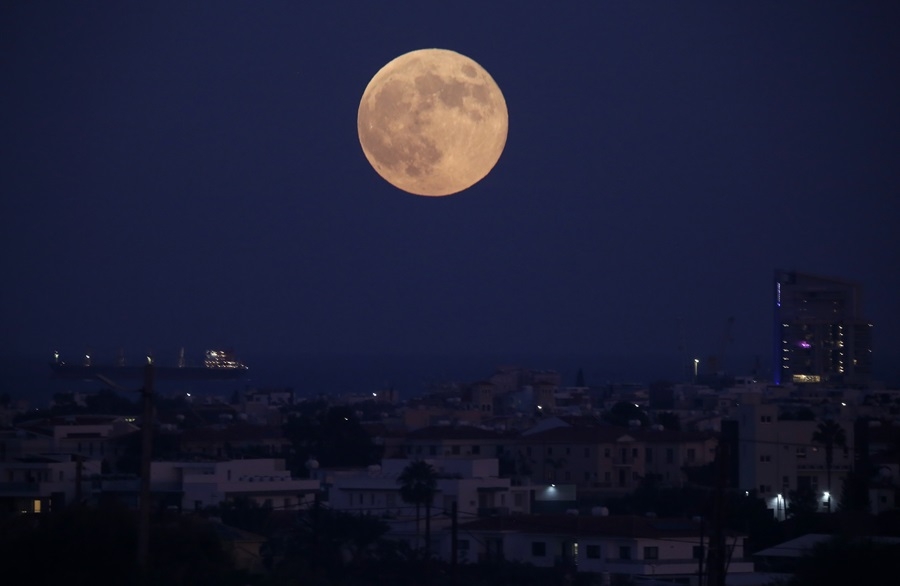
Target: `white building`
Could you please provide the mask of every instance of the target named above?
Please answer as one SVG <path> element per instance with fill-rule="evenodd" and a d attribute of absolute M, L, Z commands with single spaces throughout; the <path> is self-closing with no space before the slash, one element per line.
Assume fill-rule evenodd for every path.
<path fill-rule="evenodd" d="M 700 568 L 702 534 L 700 524 L 689 520 L 636 517 L 557 515 L 523 516 L 486 518 L 459 525 L 457 540 L 457 550 L 460 561 L 474 562 L 487 559 L 499 559 L 532 564 L 539 567 L 551 567 L 561 564 L 570 566 L 580 573 L 585 572 L 607 577 L 619 575 L 631 578 L 654 578 L 693 584 Z M 743 559 L 743 535 L 729 534 L 726 540 L 730 560 L 728 574 L 739 574 L 753 572 L 753 563 Z M 445 560 L 451 556 L 452 536 L 445 531 L 439 551 Z"/>
<path fill-rule="evenodd" d="M 831 484 L 829 488 L 825 446 L 811 441 L 821 421 L 779 420 L 778 404 L 743 403 L 737 408 L 738 432 L 739 489 L 755 493 L 765 501 L 776 517 L 783 520 L 786 516 L 791 492 L 806 489 L 812 490 L 822 511 L 837 510 L 843 479 L 850 470 L 853 462 L 853 421 L 838 421 L 846 435 L 846 447 L 834 446 L 831 470 Z"/>
<path fill-rule="evenodd" d="M 311 503 L 320 486 L 317 480 L 292 478 L 282 459 L 245 459 L 214 462 L 151 462 L 151 490 L 155 493 L 180 493 L 182 510 L 200 509 L 221 504 L 239 497 L 246 497 L 260 505 L 269 506 L 277 510 L 292 510 Z"/>
<path fill-rule="evenodd" d="M 474 459 L 425 459 L 437 472 L 437 489 L 431 509 L 431 523 L 433 536 L 441 527 L 449 525 L 452 506 L 456 503 L 459 518 L 467 520 L 482 516 L 530 513 L 530 487 L 511 486 L 510 478 L 498 478 L 498 462 L 496 458 Z M 408 537 L 422 532 L 425 523 L 421 520 L 418 533 L 415 524 L 415 506 L 404 502 L 401 497 L 398 479 L 407 465 L 414 461 L 405 459 L 385 459 L 380 466 L 371 466 L 366 469 L 340 470 L 319 470 L 318 475 L 328 493 L 328 503 L 331 508 L 343 511 L 377 515 L 390 520 L 392 532 L 396 535 Z M 424 508 L 419 515 L 424 518 Z"/>
<path fill-rule="evenodd" d="M 91 492 L 90 478 L 100 473 L 101 463 L 96 460 L 87 460 L 80 463 L 75 459 L 67 456 L 51 457 L 39 457 L 35 456 L 14 461 L 0 462 L 0 511 L 7 513 L 39 513 L 67 505 L 80 499 L 85 500 Z"/>

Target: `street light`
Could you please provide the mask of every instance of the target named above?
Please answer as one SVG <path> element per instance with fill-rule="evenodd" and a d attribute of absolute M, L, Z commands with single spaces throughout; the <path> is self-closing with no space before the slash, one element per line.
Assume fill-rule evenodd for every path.
<path fill-rule="evenodd" d="M 694 381 L 696 382 L 697 377 L 698 375 L 698 371 L 699 359 L 695 357 L 694 362 Z"/>

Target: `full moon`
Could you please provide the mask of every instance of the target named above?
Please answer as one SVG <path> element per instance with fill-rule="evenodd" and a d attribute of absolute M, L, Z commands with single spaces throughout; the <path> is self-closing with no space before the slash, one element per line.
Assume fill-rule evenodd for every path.
<path fill-rule="evenodd" d="M 364 91 L 358 110 L 358 131 L 360 143 L 366 158 L 381 177 L 401 190 L 421 196 L 445 196 L 465 190 L 484 178 L 495 166 L 505 146 L 508 129 L 508 113 L 504 98 L 494 79 L 475 61 L 454 51 L 439 49 L 423 49 L 404 54 L 391 61 L 375 74 Z"/>

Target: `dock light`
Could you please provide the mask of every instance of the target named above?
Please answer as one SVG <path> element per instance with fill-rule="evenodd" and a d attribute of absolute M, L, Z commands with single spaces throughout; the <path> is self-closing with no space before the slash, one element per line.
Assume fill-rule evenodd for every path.
<path fill-rule="evenodd" d="M 830 493 L 829 491 L 825 491 L 823 494 L 823 496 L 825 499 L 829 499 L 830 497 Z"/>

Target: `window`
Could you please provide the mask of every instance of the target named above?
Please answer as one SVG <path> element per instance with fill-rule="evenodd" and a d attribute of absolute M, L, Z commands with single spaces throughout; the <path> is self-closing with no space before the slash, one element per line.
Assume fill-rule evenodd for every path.
<path fill-rule="evenodd" d="M 429 455 L 436 455 L 437 453 L 437 446 L 429 446 Z"/>
<path fill-rule="evenodd" d="M 478 445 L 473 445 L 471 448 L 471 454 L 476 455 L 480 454 L 480 446 Z"/>
<path fill-rule="evenodd" d="M 590 473 L 589 471 L 585 471 L 584 474 L 584 478 L 583 476 L 584 481 L 589 481 L 590 479 Z"/>
<path fill-rule="evenodd" d="M 567 446 L 565 449 L 565 453 L 566 455 L 570 455 L 571 451 L 571 448 Z"/>
<path fill-rule="evenodd" d="M 688 462 L 694 462 L 696 454 L 695 453 L 695 449 L 693 448 L 688 448 L 687 453 L 687 458 Z"/>
<path fill-rule="evenodd" d="M 768 415 L 764 415 L 760 416 L 760 422 L 763 423 L 771 423 L 772 421 L 772 417 Z"/>
<path fill-rule="evenodd" d="M 762 463 L 767 463 L 771 462 L 771 456 L 769 455 L 761 455 L 759 461 Z"/>
<path fill-rule="evenodd" d="M 619 546 L 619 559 L 626 560 L 630 560 L 632 556 L 631 555 L 631 550 L 630 546 Z"/>
<path fill-rule="evenodd" d="M 460 453 L 460 446 L 458 445 L 453 445 L 451 448 L 451 453 L 454 455 L 459 455 Z"/>
<path fill-rule="evenodd" d="M 652 463 L 653 459 L 653 455 L 652 448 L 648 447 L 647 446 L 645 453 L 645 461 L 648 463 Z"/>
<path fill-rule="evenodd" d="M 553 453 L 553 448 L 551 447 L 547 447 L 546 453 L 548 454 L 546 455 L 552 455 Z"/>
<path fill-rule="evenodd" d="M 796 455 L 797 459 L 806 458 L 806 448 L 804 447 L 797 447 L 796 450 Z"/>
<path fill-rule="evenodd" d="M 546 556 L 546 542 L 532 542 L 531 547 L 532 553 L 532 557 L 542 557 Z"/>
<path fill-rule="evenodd" d="M 632 456 L 633 458 L 637 458 L 638 456 L 638 448 L 633 448 L 632 451 Z"/>
<path fill-rule="evenodd" d="M 457 547 L 459 551 L 468 551 L 470 548 L 470 544 L 469 540 L 465 539 L 460 539 L 458 540 L 457 541 Z"/>
<path fill-rule="evenodd" d="M 672 448 L 667 448 L 666 451 L 666 463 L 669 464 L 673 464 L 674 462 L 674 449 Z"/>
<path fill-rule="evenodd" d="M 519 508 L 523 507 L 524 503 L 524 495 L 520 492 L 518 492 L 514 494 L 514 503 L 515 507 Z"/>
<path fill-rule="evenodd" d="M 656 546 L 644 546 L 644 559 L 649 560 L 658 560 L 659 556 L 658 547 Z"/>
<path fill-rule="evenodd" d="M 584 450 L 584 457 L 590 457 L 590 447 L 585 447 Z"/>
<path fill-rule="evenodd" d="M 230 481 L 231 481 L 232 477 L 232 472 L 231 470 L 227 470 L 227 480 Z"/>
<path fill-rule="evenodd" d="M 693 550 L 692 555 L 693 559 L 697 559 L 698 560 L 703 558 L 704 550 L 704 546 L 696 545 L 697 546 L 693 546 Z"/>
<path fill-rule="evenodd" d="M 611 448 L 605 448 L 604 451 L 604 457 L 609 458 L 611 454 L 610 449 Z"/>
<path fill-rule="evenodd" d="M 596 544 L 590 544 L 586 546 L 586 559 L 600 559 L 601 553 L 600 545 Z"/>

